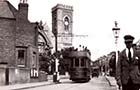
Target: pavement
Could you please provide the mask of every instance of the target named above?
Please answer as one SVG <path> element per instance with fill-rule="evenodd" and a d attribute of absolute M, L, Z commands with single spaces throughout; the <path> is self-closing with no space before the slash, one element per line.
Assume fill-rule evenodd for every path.
<path fill-rule="evenodd" d="M 49 75 L 48 77 L 48 81 L 38 82 L 28 83 L 16 84 L 12 85 L 8 85 L 0 86 L 0 90 L 22 90 L 32 88 L 45 86 L 50 85 L 60 84 L 58 83 L 53 82 L 53 75 Z M 67 77 L 63 75 L 62 76 L 61 74 L 60 79 L 68 79 L 69 78 L 67 75 Z"/>
<path fill-rule="evenodd" d="M 56 84 L 51 80 L 47 80 L 49 81 L 39 82 L 30 83 L 18 84 L 10 85 L 4 86 L 0 86 L 0 90 L 18 90 L 30 88 L 40 87 L 43 86 Z"/>
<path fill-rule="evenodd" d="M 53 82 L 52 77 L 51 75 L 48 79 L 48 81 L 40 82 L 29 83 L 19 84 L 10 85 L 0 86 L 0 90 L 19 90 L 32 88 L 45 86 L 49 85 L 53 85 L 57 84 Z M 114 77 L 106 76 L 105 77 L 108 82 L 110 86 L 116 86 L 116 82 Z M 66 77 L 62 76 L 61 75 L 61 79 L 68 79 Z"/>
<path fill-rule="evenodd" d="M 116 86 L 117 84 L 115 78 L 116 77 L 108 76 L 106 75 L 105 77 L 108 82 L 110 86 Z"/>

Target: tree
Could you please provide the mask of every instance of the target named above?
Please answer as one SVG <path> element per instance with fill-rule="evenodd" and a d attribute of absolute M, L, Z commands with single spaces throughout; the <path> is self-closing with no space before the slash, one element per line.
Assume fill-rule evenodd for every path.
<path fill-rule="evenodd" d="M 39 67 L 40 65 L 39 70 L 44 71 L 48 73 L 52 72 L 50 71 L 49 68 L 52 64 L 53 62 L 53 58 L 51 54 L 51 52 L 49 52 L 45 53 L 47 52 L 44 53 L 39 55 Z"/>

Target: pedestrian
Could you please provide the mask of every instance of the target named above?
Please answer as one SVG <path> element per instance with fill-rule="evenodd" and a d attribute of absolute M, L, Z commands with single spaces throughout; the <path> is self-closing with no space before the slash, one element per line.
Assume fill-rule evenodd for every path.
<path fill-rule="evenodd" d="M 140 55 L 139 51 L 132 47 L 133 45 L 133 43 L 134 37 L 130 35 L 125 35 L 124 38 L 125 43 L 126 47 L 122 52 L 120 52 L 117 64 L 116 71 L 116 80 L 119 87 L 122 87 L 122 90 L 139 90 L 140 82 L 140 72 L 139 68 L 140 64 Z"/>
<path fill-rule="evenodd" d="M 80 45 L 79 44 L 78 51 L 81 51 L 82 50 L 82 46 Z"/>

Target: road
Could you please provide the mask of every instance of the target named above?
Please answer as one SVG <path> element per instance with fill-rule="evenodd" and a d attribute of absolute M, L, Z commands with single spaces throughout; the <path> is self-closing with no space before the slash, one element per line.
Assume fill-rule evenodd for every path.
<path fill-rule="evenodd" d="M 25 89 L 23 90 L 117 90 L 115 86 L 109 86 L 109 85 L 106 79 L 104 78 L 106 77 L 101 76 L 98 78 L 95 77 L 93 78 L 88 82 L 86 83 L 76 83 L 71 81 L 67 79 L 61 80 L 61 83 L 57 84 L 48 85 L 44 86 L 31 88 Z"/>

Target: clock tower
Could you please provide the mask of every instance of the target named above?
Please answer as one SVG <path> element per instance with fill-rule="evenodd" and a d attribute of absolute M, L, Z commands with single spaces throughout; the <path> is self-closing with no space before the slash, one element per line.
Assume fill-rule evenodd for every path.
<path fill-rule="evenodd" d="M 56 5 L 56 6 L 52 8 L 52 31 L 57 39 L 56 40 L 56 44 L 57 42 L 56 49 L 57 47 L 59 51 L 60 50 L 64 48 L 71 47 L 72 45 L 72 35 L 73 19 L 73 7 L 71 6 L 59 4 Z"/>

